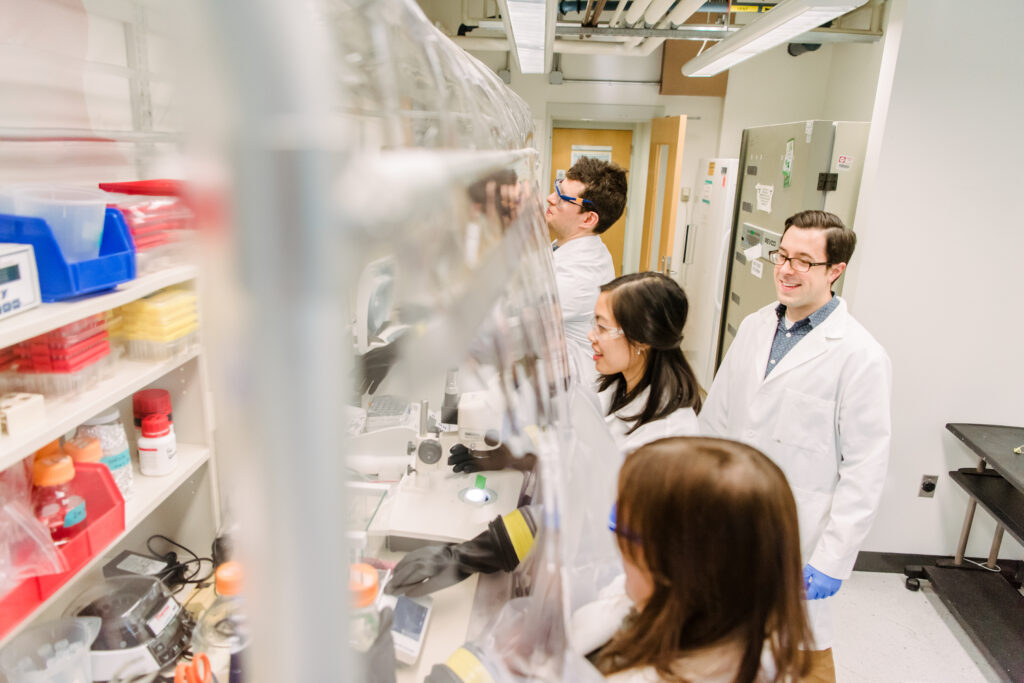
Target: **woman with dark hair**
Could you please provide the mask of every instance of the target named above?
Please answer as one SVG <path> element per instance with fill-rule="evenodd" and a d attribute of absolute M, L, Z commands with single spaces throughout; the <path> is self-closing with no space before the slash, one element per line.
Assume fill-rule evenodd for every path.
<path fill-rule="evenodd" d="M 681 681 L 692 683 L 751 683 L 755 681 L 796 681 L 807 669 L 802 649 L 812 642 L 806 618 L 796 505 L 782 470 L 754 448 L 722 439 L 687 437 L 664 439 L 645 445 L 626 458 L 619 476 L 617 510 L 610 523 L 616 535 L 625 570 L 625 589 L 634 609 L 611 640 L 595 654 L 596 665 L 608 680 L 619 683 Z"/>
<path fill-rule="evenodd" d="M 603 412 L 616 443 L 624 453 L 659 438 L 699 434 L 696 414 L 701 404 L 698 382 L 680 347 L 689 305 L 684 291 L 673 279 L 659 273 L 643 272 L 621 276 L 602 286 L 596 305 L 590 338 L 599 377 L 598 390 Z"/>

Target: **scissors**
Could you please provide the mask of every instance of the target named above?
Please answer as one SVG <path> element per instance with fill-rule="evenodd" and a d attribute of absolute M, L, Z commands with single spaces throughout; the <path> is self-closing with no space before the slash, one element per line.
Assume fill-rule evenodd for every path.
<path fill-rule="evenodd" d="M 183 662 L 178 664 L 175 669 L 175 675 L 174 679 L 175 683 L 210 683 L 212 679 L 212 671 L 209 659 L 206 654 L 201 653 L 194 656 L 190 663 Z"/>

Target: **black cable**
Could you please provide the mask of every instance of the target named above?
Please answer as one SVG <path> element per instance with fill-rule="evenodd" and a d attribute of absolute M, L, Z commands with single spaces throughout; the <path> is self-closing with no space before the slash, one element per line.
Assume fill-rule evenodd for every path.
<path fill-rule="evenodd" d="M 187 584 L 201 584 L 209 581 L 214 576 L 215 566 L 211 557 L 200 557 L 190 549 L 185 546 L 162 534 L 154 534 L 147 539 L 146 544 L 147 549 L 153 557 L 165 561 L 169 565 L 158 575 L 170 588 L 175 589 Z M 187 553 L 191 558 L 181 562 L 178 561 L 177 554 L 172 550 L 162 554 L 154 549 L 152 543 L 156 538 Z M 210 569 L 208 573 L 200 578 L 196 578 L 202 570 L 202 562 L 210 563 Z"/>

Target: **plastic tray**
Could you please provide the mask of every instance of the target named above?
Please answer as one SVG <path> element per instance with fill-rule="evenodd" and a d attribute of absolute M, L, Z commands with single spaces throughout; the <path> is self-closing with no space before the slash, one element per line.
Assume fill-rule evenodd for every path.
<path fill-rule="evenodd" d="M 133 339 L 128 339 L 128 356 L 133 359 L 154 361 L 167 360 L 186 352 L 195 342 L 197 335 L 193 332 L 183 337 L 170 341 L 157 341 Z"/>
<path fill-rule="evenodd" d="M 0 242 L 24 243 L 33 245 L 40 281 L 41 299 L 45 302 L 59 301 L 91 293 L 109 290 L 121 283 L 134 279 L 136 275 L 135 248 L 121 212 L 115 209 L 107 208 L 98 258 L 74 263 L 67 263 L 48 224 L 43 219 L 0 214 Z"/>
<path fill-rule="evenodd" d="M 82 391 L 91 387 L 108 376 L 113 368 L 113 360 L 108 347 L 105 355 L 100 356 L 93 362 L 74 372 L 6 372 L 0 375 L 0 390 L 7 392 L 37 393 L 52 397 L 61 396 Z"/>
<path fill-rule="evenodd" d="M 18 373 L 41 373 L 45 372 L 64 373 L 74 373 L 110 354 L 110 346 L 108 337 L 105 332 L 78 344 L 71 350 L 65 353 L 35 353 L 29 356 L 21 357 L 18 362 Z"/>
<path fill-rule="evenodd" d="M 75 463 L 75 480 L 77 489 L 86 501 L 87 517 L 84 527 L 68 538 L 67 542 L 57 549 L 68 562 L 69 572 L 31 578 L 22 582 L 4 596 L 0 596 L 0 639 L 4 636 L 58 589 L 67 582 L 93 558 L 106 549 L 125 530 L 125 506 L 124 501 L 106 465 L 95 463 Z"/>
<path fill-rule="evenodd" d="M 157 321 L 180 316 L 187 312 L 195 312 L 197 303 L 197 297 L 195 292 L 187 289 L 174 288 L 168 290 L 164 290 L 124 305 L 120 309 L 126 317 Z"/>
<path fill-rule="evenodd" d="M 122 336 L 129 340 L 135 339 L 153 341 L 168 342 L 178 339 L 195 331 L 198 326 L 198 316 L 194 315 L 173 324 L 156 325 L 152 324 L 146 325 L 126 325 L 122 332 Z"/>
<path fill-rule="evenodd" d="M 98 332 L 106 329 L 106 320 L 104 314 L 96 314 L 74 322 L 33 338 L 24 343 L 33 343 L 44 342 L 52 346 L 67 346 L 90 337 Z"/>

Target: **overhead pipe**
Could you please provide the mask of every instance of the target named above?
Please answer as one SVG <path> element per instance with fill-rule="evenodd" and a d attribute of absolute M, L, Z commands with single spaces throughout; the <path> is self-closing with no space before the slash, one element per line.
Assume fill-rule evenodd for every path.
<path fill-rule="evenodd" d="M 651 4 L 652 0 L 633 0 L 625 14 L 625 24 L 628 26 L 632 26 L 639 22 L 643 17 L 647 7 Z"/>
<path fill-rule="evenodd" d="M 674 25 L 681 25 L 702 7 L 704 0 L 680 0 L 676 5 L 654 28 L 670 28 Z M 666 38 L 660 37 L 658 38 L 650 37 L 639 47 L 649 55 L 651 53 L 665 42 Z"/>
<path fill-rule="evenodd" d="M 559 14 L 564 15 L 583 12 L 585 8 L 587 0 L 560 0 L 558 7 Z M 715 2 L 704 1 L 697 11 L 716 13 L 727 13 L 730 8 L 730 3 L 721 1 Z M 609 11 L 614 10 L 618 16 L 624 11 L 628 4 L 627 0 L 608 0 L 605 7 Z M 778 2 L 752 2 L 744 0 L 741 4 L 745 6 L 755 6 L 761 11 L 775 6 Z M 641 12 L 646 11 L 647 4 Z M 611 21 L 615 22 L 615 16 Z"/>

